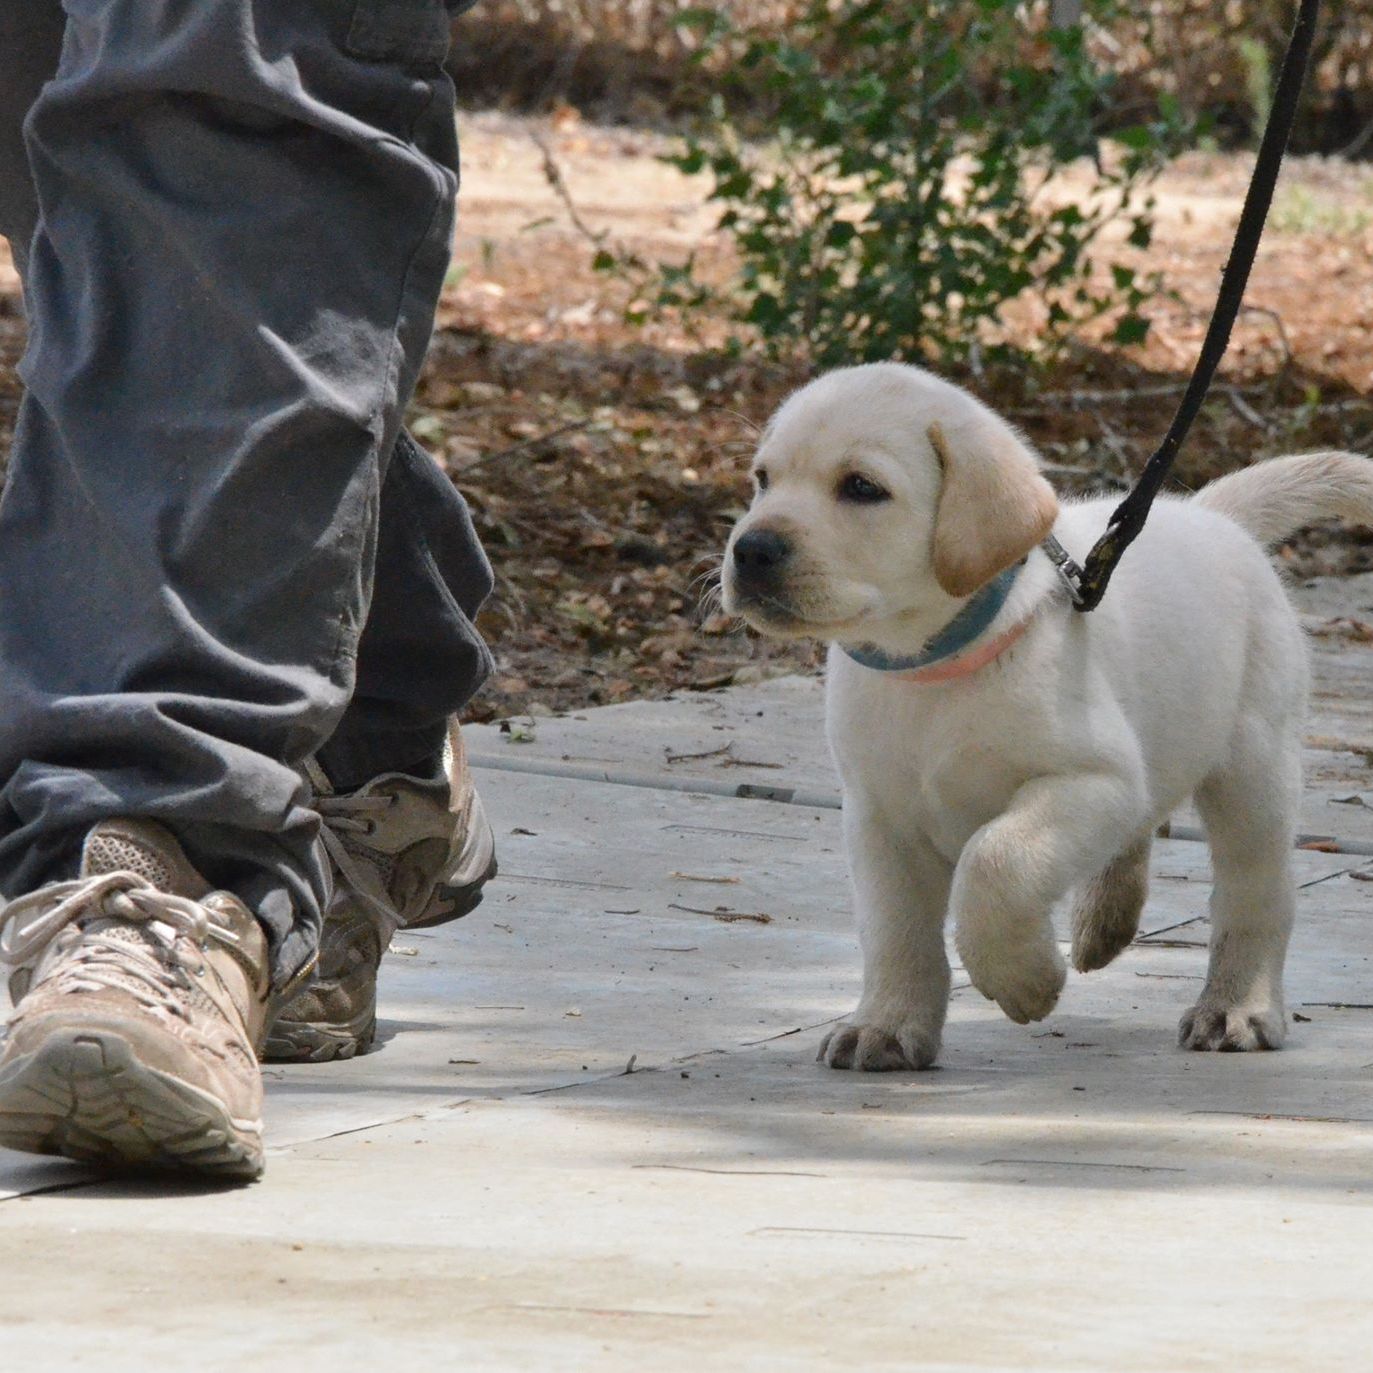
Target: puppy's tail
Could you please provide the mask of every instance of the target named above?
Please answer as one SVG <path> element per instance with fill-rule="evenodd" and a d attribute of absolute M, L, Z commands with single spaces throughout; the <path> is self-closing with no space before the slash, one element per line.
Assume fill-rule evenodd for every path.
<path fill-rule="evenodd" d="M 1193 499 L 1199 504 L 1229 517 L 1267 547 L 1276 543 L 1302 526 L 1320 519 L 1340 517 L 1356 523 L 1373 525 L 1373 459 L 1348 453 L 1331 451 L 1266 460 L 1207 484 Z"/>

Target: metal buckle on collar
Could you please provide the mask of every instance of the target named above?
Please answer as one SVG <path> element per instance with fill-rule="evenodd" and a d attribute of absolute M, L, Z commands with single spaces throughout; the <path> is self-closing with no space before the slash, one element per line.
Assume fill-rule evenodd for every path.
<path fill-rule="evenodd" d="M 1040 547 L 1054 564 L 1057 572 L 1074 605 L 1082 605 L 1084 601 L 1082 586 L 1083 570 L 1072 558 L 1054 535 L 1050 534 L 1042 542 Z"/>

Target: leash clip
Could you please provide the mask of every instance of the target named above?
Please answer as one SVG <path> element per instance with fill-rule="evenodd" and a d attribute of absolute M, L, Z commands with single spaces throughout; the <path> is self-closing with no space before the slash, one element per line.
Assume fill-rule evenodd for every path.
<path fill-rule="evenodd" d="M 1082 569 L 1073 559 L 1053 534 L 1049 534 L 1041 543 L 1041 547 L 1054 565 L 1061 581 L 1075 606 L 1085 605 L 1085 599 L 1082 582 L 1084 574 Z"/>

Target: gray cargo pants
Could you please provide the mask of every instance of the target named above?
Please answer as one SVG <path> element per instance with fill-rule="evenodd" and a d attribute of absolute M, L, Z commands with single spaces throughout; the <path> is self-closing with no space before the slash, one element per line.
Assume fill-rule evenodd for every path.
<path fill-rule="evenodd" d="M 470 623 L 492 582 L 463 500 L 401 429 L 449 259 L 457 168 L 452 89 L 440 66 L 449 36 L 445 0 L 0 0 L 0 223 L 23 274 L 31 341 L 21 370 L 26 387 L 0 518 L 0 894 L 11 896 L 73 873 L 84 831 L 115 814 L 155 818 L 174 830 L 211 882 L 240 894 L 266 925 L 282 982 L 313 954 L 327 878 L 299 765 L 314 752 L 343 786 L 384 770 L 433 766 L 447 716 L 461 707 L 486 675 L 490 658 Z"/>

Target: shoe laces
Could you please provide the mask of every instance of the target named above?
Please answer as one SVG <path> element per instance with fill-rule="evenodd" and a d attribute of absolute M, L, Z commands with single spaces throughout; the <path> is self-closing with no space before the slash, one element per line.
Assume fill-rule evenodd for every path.
<path fill-rule="evenodd" d="M 314 803 L 327 828 L 340 835 L 349 834 L 365 837 L 374 833 L 376 828 L 375 814 L 392 808 L 398 800 L 395 794 L 382 792 L 365 794 L 334 794 L 317 796 Z"/>
<path fill-rule="evenodd" d="M 68 941 L 68 956 L 52 968 L 70 990 L 97 991 L 107 987 L 132 993 L 144 1006 L 189 1019 L 184 993 L 187 973 L 203 971 L 203 959 L 195 968 L 176 945 L 183 936 L 202 950 L 210 937 L 233 946 L 234 934 L 215 924 L 199 902 L 160 890 L 134 872 L 117 872 L 52 884 L 0 906 L 0 962 L 13 967 L 34 963 L 68 930 L 79 930 L 79 939 Z M 103 929 L 84 928 L 102 919 L 119 923 Z M 130 939 L 127 926 L 139 927 L 139 938 Z"/>
<path fill-rule="evenodd" d="M 323 822 L 321 837 L 339 880 L 360 903 L 376 917 L 383 929 L 390 931 L 397 925 L 398 916 L 390 902 L 377 894 L 378 879 L 364 871 L 350 849 L 346 835 L 354 843 L 367 848 L 366 839 L 376 831 L 376 815 L 394 806 L 399 798 L 389 792 L 363 794 L 333 794 L 316 796 L 314 804 Z"/>

